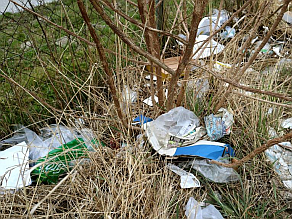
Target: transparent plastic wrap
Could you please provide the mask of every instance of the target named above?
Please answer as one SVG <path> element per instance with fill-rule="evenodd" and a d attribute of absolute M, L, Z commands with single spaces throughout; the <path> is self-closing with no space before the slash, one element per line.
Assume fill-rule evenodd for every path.
<path fill-rule="evenodd" d="M 192 197 L 190 197 L 186 206 L 185 207 L 185 214 L 188 219 L 223 219 L 223 217 L 219 211 L 213 206 L 215 205 L 209 204 L 207 207 L 203 208 L 202 209 L 201 205 L 206 205 L 203 203 L 199 203 Z"/>
<path fill-rule="evenodd" d="M 221 183 L 225 183 L 237 181 L 239 180 L 239 176 L 237 172 L 232 168 L 223 167 L 216 164 L 212 164 L 206 159 L 200 160 L 202 159 L 195 159 L 188 164 L 194 169 L 198 171 L 205 177 L 210 180 L 214 182 Z M 230 162 L 226 159 L 222 158 L 220 162 L 224 163 L 228 163 Z"/>

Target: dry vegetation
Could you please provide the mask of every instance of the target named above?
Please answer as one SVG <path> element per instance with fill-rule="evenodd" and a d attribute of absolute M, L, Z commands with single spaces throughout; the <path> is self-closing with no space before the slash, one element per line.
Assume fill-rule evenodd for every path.
<path fill-rule="evenodd" d="M 139 218 L 184 218 L 184 206 L 192 195 L 199 201 L 206 201 L 214 204 L 225 218 L 290 218 L 292 195 L 284 186 L 263 153 L 241 164 L 237 170 L 241 177 L 240 182 L 225 184 L 214 183 L 195 172 L 201 182 L 202 188 L 184 189 L 179 188 L 179 177 L 167 169 L 166 164 L 177 160 L 165 159 L 153 151 L 145 138 L 145 144 L 141 144 L 141 139 L 136 136 L 144 132 L 130 124 L 132 119 L 141 114 L 154 118 L 174 107 L 181 105 L 195 112 L 203 124 L 203 118 L 223 106 L 233 110 L 235 121 L 231 135 L 219 140 L 233 145 L 238 160 L 269 141 L 268 128 L 270 126 L 281 132 L 280 120 L 291 116 L 291 67 L 275 68 L 270 73 L 262 73 L 267 67 L 277 65 L 281 59 L 275 55 L 263 55 L 259 53 L 265 42 L 257 49 L 250 43 L 257 35 L 261 40 L 272 43 L 270 38 L 284 42 L 282 53 L 285 58 L 291 58 L 291 27 L 281 20 L 283 13 L 289 9 L 289 1 L 238 1 L 234 4 L 227 1 L 210 1 L 206 0 L 188 1 L 181 0 L 164 1 L 165 14 L 164 31 L 156 30 L 155 11 L 155 1 L 120 1 L 94 0 L 86 1 L 78 0 L 70 5 L 70 1 L 59 5 L 59 17 L 55 19 L 43 14 L 45 8 L 40 7 L 34 17 L 29 12 L 20 12 L 24 15 L 30 15 L 32 19 L 42 19 L 41 23 L 36 23 L 36 29 L 46 25 L 46 37 L 40 31 L 41 38 L 29 28 L 24 30 L 30 34 L 28 38 L 34 41 L 29 59 L 36 60 L 33 67 L 21 68 L 14 63 L 18 62 L 25 65 L 27 51 L 18 59 L 13 59 L 13 66 L 4 55 L 0 71 L 0 82 L 7 100 L 0 99 L 0 106 L 5 114 L 1 131 L 2 138 L 8 137 L 10 124 L 26 121 L 25 125 L 36 129 L 51 123 L 63 124 L 67 126 L 76 126 L 75 120 L 81 118 L 86 122 L 81 126 L 91 128 L 98 139 L 106 143 L 107 147 L 96 147 L 94 152 L 89 152 L 90 162 L 82 162 L 78 165 L 56 185 L 33 184 L 14 193 L 6 193 L 0 197 L 0 214 L 2 218 Z M 234 38 L 225 42 L 219 41 L 226 46 L 222 53 L 200 60 L 191 60 L 198 22 L 214 8 L 225 9 L 233 13 L 234 17 L 243 18 L 235 27 L 237 32 Z M 208 93 L 201 99 L 194 98 L 198 95 L 192 89 L 184 88 L 186 82 L 198 78 L 208 78 L 210 86 Z M 175 56 L 182 53 L 180 65 L 176 71 L 167 68 L 162 61 L 165 57 Z M 137 101 L 133 103 L 126 102 L 122 95 L 125 85 L 138 93 Z M 61 33 L 72 37 L 65 48 L 50 44 Z M 156 69 L 157 82 L 154 86 L 152 73 L 150 81 L 145 80 L 145 63 Z M 188 34 L 189 40 L 181 52 L 174 39 L 180 33 Z M 151 107 L 141 103 L 146 97 L 158 95 L 159 103 Z M 215 61 L 231 64 L 231 68 L 215 71 L 213 67 Z M 172 76 L 170 80 L 164 82 L 161 78 L 161 69 L 168 71 Z M 190 61 L 198 68 L 191 73 L 187 66 Z M 13 16 L 9 15 L 3 16 L 1 22 L 9 22 Z M 16 18 L 9 25 L 18 25 L 22 22 Z M 9 119 L 14 112 L 17 108 L 17 120 Z M 214 38 L 219 40 L 216 35 L 224 26 L 213 32 Z M 28 71 L 40 73 L 39 78 Z M 231 17 L 228 25 L 235 23 Z M 168 96 L 163 92 L 168 87 Z M 27 75 L 35 79 L 25 79 Z M 274 110 L 268 115 L 269 108 Z M 263 26 L 269 27 L 266 32 Z M 125 148 L 120 146 L 126 142 Z M 43 45 L 48 46 L 42 51 Z M 179 76 L 185 71 L 184 77 Z M 52 22 L 47 24 L 46 19 Z M 161 47 L 162 41 L 165 48 Z"/>

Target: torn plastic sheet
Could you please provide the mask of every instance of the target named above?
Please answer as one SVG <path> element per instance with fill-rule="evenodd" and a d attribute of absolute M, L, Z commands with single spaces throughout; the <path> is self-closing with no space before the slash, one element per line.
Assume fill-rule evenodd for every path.
<path fill-rule="evenodd" d="M 203 176 L 212 181 L 218 183 L 225 183 L 234 182 L 239 180 L 239 175 L 233 168 L 229 168 L 225 167 L 215 164 L 210 163 L 208 160 L 204 159 L 193 159 L 195 160 L 189 162 L 189 166 L 201 173 Z M 225 163 L 229 163 L 228 159 L 224 158 L 220 158 L 220 162 Z"/>
<path fill-rule="evenodd" d="M 218 18 L 219 12 L 219 10 L 215 9 L 214 9 L 211 17 L 203 17 L 198 26 L 197 35 L 197 36 L 202 35 L 210 35 L 211 30 L 214 31 L 220 28 L 229 18 L 227 11 L 223 10 L 220 11 L 220 15 Z M 216 25 L 217 22 L 217 27 Z"/>
<path fill-rule="evenodd" d="M 265 153 L 268 159 L 272 164 L 273 162 L 273 167 L 275 171 L 279 176 L 283 183 L 285 187 L 291 190 L 292 190 L 292 146 L 290 142 L 281 142 L 280 144 L 274 145 L 266 150 Z"/>
<path fill-rule="evenodd" d="M 199 56 L 199 58 L 205 58 L 211 56 L 212 54 L 215 55 L 221 52 L 222 52 L 225 47 L 225 46 L 217 42 L 212 39 L 208 40 L 209 41 L 205 43 L 199 51 L 197 51 L 201 46 L 204 42 L 210 36 L 204 35 L 199 35 L 196 39 L 195 45 L 194 45 L 193 49 L 193 53 L 197 52 L 196 53 L 192 58 L 195 59 Z M 179 34 L 180 37 L 184 39 L 186 39 L 186 36 Z M 177 41 L 180 46 L 184 46 L 183 45 L 181 42 Z"/>
<path fill-rule="evenodd" d="M 181 188 L 193 188 L 200 187 L 200 181 L 191 173 L 184 170 L 180 168 L 175 165 L 169 163 L 167 166 L 171 171 L 175 173 L 181 177 L 181 181 L 180 184 Z"/>
<path fill-rule="evenodd" d="M 29 172 L 29 150 L 25 142 L 23 142 L 9 148 L 5 150 L 0 152 L 0 180 L 1 184 L 0 190 L 2 189 L 1 188 L 8 189 L 18 189 L 31 184 L 31 180 Z"/>
<path fill-rule="evenodd" d="M 288 118 L 288 119 L 283 120 L 281 124 L 282 127 L 286 129 L 288 129 L 286 128 L 292 129 L 292 118 Z"/>
<path fill-rule="evenodd" d="M 223 217 L 220 212 L 216 209 L 214 205 L 210 204 L 207 207 L 203 208 L 201 207 L 206 204 L 202 203 L 198 203 L 193 197 L 190 197 L 185 208 L 185 214 L 187 218 L 188 219 L 223 219 Z"/>
<path fill-rule="evenodd" d="M 211 140 L 217 140 L 221 138 L 225 135 L 229 135 L 231 131 L 232 124 L 234 123 L 233 114 L 229 111 L 223 108 L 220 108 L 218 111 L 219 113 L 215 115 L 214 114 L 210 114 L 210 115 L 205 117 L 204 119 L 207 131 L 207 133 Z"/>
<path fill-rule="evenodd" d="M 151 96 L 149 97 L 144 100 L 143 99 L 143 103 L 144 103 L 152 107 L 153 106 L 153 102 Z M 158 100 L 158 97 L 156 96 L 154 96 L 154 100 L 157 104 Z"/>
<path fill-rule="evenodd" d="M 45 156 L 52 150 L 77 138 L 83 138 L 86 145 L 91 145 L 90 142 L 94 137 L 92 130 L 84 128 L 79 130 L 63 126 L 61 125 L 53 124 L 49 126 L 41 129 L 40 130 L 41 134 L 37 135 L 36 133 L 29 129 L 21 125 L 19 125 L 20 132 L 16 132 L 14 136 L 1 142 L 2 143 L 11 144 L 20 143 L 19 140 L 25 141 L 27 143 L 29 150 L 29 159 L 34 161 L 40 158 Z"/>
<path fill-rule="evenodd" d="M 290 24 L 292 24 L 292 12 L 290 11 L 286 11 L 288 12 L 285 12 L 282 18 L 282 20 Z"/>

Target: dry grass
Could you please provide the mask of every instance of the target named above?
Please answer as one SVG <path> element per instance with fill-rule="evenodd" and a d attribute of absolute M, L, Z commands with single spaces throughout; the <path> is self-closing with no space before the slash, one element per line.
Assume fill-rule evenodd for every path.
<path fill-rule="evenodd" d="M 225 218 L 288 218 L 292 210 L 291 197 L 287 197 L 288 192 L 263 153 L 241 166 L 238 170 L 241 177 L 240 182 L 228 184 L 215 184 L 195 172 L 202 184 L 202 188 L 192 189 L 180 189 L 179 178 L 166 168 L 166 164 L 171 161 L 160 156 L 152 150 L 146 139 L 146 143 L 142 146 L 136 136 L 144 132 L 125 128 L 117 116 L 117 112 L 110 92 L 105 85 L 107 78 L 102 72 L 96 51 L 88 49 L 87 59 L 90 63 L 87 76 L 72 80 L 66 74 L 65 67 L 55 65 L 51 60 L 46 62 L 46 67 L 58 71 L 58 79 L 54 80 L 67 86 L 62 90 L 65 104 L 63 108 L 51 114 L 54 122 L 76 127 L 75 119 L 81 118 L 86 122 L 83 126 L 93 130 L 97 139 L 104 141 L 107 147 L 96 147 L 95 152 L 89 152 L 90 161 L 77 165 L 58 185 L 32 185 L 12 193 L 7 193 L 0 197 L 0 217 L 5 218 L 115 218 L 183 218 L 185 205 L 189 197 L 194 196 L 197 201 L 213 202 Z M 291 110 L 275 104 L 292 104 L 283 100 L 258 94 L 250 95 L 239 89 L 232 87 L 231 92 L 224 102 L 224 106 L 233 109 L 235 122 L 231 135 L 223 138 L 222 142 L 230 143 L 235 150 L 237 158 L 242 158 L 269 139 L 268 130 L 269 125 L 280 132 L 280 120 L 291 116 Z M 115 74 L 114 81 L 122 111 L 127 119 L 127 124 L 131 127 L 131 119 L 141 114 L 155 119 L 166 107 L 156 105 L 152 107 L 146 105 L 141 102 L 159 88 L 155 84 L 151 89 L 150 82 L 145 79 L 144 67 L 127 59 L 145 60 L 131 50 L 116 36 L 114 47 L 115 55 L 108 55 L 110 67 Z M 250 67 L 254 70 L 245 71 L 240 77 L 240 83 L 255 88 L 291 95 L 291 68 L 266 74 L 262 73 L 263 69 L 278 62 L 279 57 L 262 57 L 256 59 Z M 221 97 L 226 91 L 225 83 L 208 74 L 203 68 L 190 73 L 190 79 L 209 78 L 210 88 L 205 97 L 200 100 L 194 98 L 196 93 L 187 94 L 181 104 L 194 111 L 200 119 L 212 112 Z M 240 29 L 235 38 L 226 44 L 224 52 L 205 61 L 202 67 L 213 68 L 214 60 L 234 64 L 239 55 L 238 49 L 254 24 L 248 23 L 258 12 L 253 5 L 246 17 L 239 25 Z M 281 21 L 273 36 L 276 40 L 284 40 L 291 36 L 290 29 Z M 122 95 L 125 85 L 138 93 L 137 101 L 133 103 L 126 103 Z M 275 20 L 275 16 L 268 18 L 277 8 L 277 4 L 271 4 L 260 24 L 270 27 Z M 133 31 L 132 38 L 141 48 L 145 48 L 141 30 Z M 121 23 L 116 16 L 115 21 L 125 33 L 130 33 L 132 26 L 127 22 Z M 173 32 L 181 32 L 183 21 L 179 21 L 168 24 Z M 221 70 L 220 74 L 227 78 L 233 79 L 238 72 Z M 291 51 L 290 42 L 286 41 L 285 50 Z M 169 86 L 169 81 L 163 84 L 164 89 Z M 259 37 L 263 37 L 262 29 L 259 29 Z M 273 108 L 273 113 L 267 114 L 269 108 Z M 250 57 L 246 55 L 242 60 L 246 61 Z M 129 13 L 128 5 L 124 11 Z M 123 143 L 127 143 L 125 147 L 120 148 Z M 48 125 L 43 121 L 42 126 Z M 178 79 L 181 84 L 183 79 Z M 268 103 L 259 100 L 273 102 Z"/>

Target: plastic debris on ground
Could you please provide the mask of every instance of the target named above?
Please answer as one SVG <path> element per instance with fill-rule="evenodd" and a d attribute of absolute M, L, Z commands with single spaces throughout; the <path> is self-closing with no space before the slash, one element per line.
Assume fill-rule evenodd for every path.
<path fill-rule="evenodd" d="M 213 114 L 209 115 L 204 118 L 208 136 L 209 136 L 211 140 L 217 140 L 221 138 L 225 135 L 229 135 L 231 130 L 232 124 L 234 123 L 233 114 L 229 111 L 227 109 L 221 108 L 217 111 L 220 113 L 215 115 Z"/>
<path fill-rule="evenodd" d="M 180 176 L 181 177 L 181 181 L 180 184 L 181 188 L 193 188 L 200 187 L 200 182 L 193 174 L 186 171 L 180 168 L 175 165 L 169 163 L 167 167 L 173 172 Z"/>
<path fill-rule="evenodd" d="M 141 125 L 146 123 L 149 122 L 153 121 L 154 120 L 148 117 L 142 116 L 144 115 L 140 115 L 138 116 L 137 117 L 133 119 L 133 121 L 132 125 Z"/>
<path fill-rule="evenodd" d="M 152 107 L 153 105 L 152 97 L 151 96 L 143 100 L 143 104 L 144 103 Z M 156 96 L 154 96 L 154 100 L 157 104 L 158 101 L 158 97 Z"/>
<path fill-rule="evenodd" d="M 128 104 L 133 103 L 137 101 L 137 92 L 134 91 L 127 86 L 124 86 L 124 88 L 122 92 L 123 102 Z"/>
<path fill-rule="evenodd" d="M 87 157 L 88 148 L 85 144 L 83 139 L 79 138 L 67 143 L 62 145 L 48 153 L 47 156 L 41 158 L 37 160 L 36 165 L 44 163 L 44 164 L 39 166 L 32 171 L 32 177 L 37 181 L 46 183 L 50 184 L 57 183 L 59 179 L 59 177 L 70 170 L 70 168 L 74 166 L 74 160 L 75 160 L 81 157 Z M 94 144 L 94 142 L 91 143 Z"/>
<path fill-rule="evenodd" d="M 146 132 L 148 139 L 152 146 L 159 154 L 169 156 L 198 156 L 204 158 L 213 159 L 217 159 L 225 154 L 229 154 L 233 157 L 233 150 L 228 144 L 203 140 L 197 141 L 206 134 L 205 129 L 199 126 L 200 124 L 198 117 L 192 112 L 182 107 L 177 107 L 162 115 L 152 122 L 148 123 L 147 124 Z"/>
<path fill-rule="evenodd" d="M 219 14 L 219 10 L 215 9 L 214 9 L 211 17 L 204 17 L 200 22 L 198 26 L 197 36 L 202 35 L 210 35 L 212 29 L 212 31 L 219 29 L 229 18 L 228 12 L 224 10 L 221 10 L 220 13 L 220 17 Z M 217 22 L 217 27 L 216 25 Z"/>
<path fill-rule="evenodd" d="M 225 31 L 220 34 L 220 37 L 225 40 L 231 38 L 233 38 L 235 36 L 236 32 L 236 31 L 235 29 L 228 26 L 226 26 L 225 29 Z"/>
<path fill-rule="evenodd" d="M 287 128 L 292 129 L 292 118 L 287 118 L 289 119 L 284 119 L 286 120 L 282 121 L 281 125 L 283 128 Z"/>
<path fill-rule="evenodd" d="M 273 165 L 273 167 L 275 171 L 279 176 L 283 183 L 285 187 L 291 190 L 292 190 L 292 159 L 291 161 L 292 155 L 292 146 L 291 142 L 281 142 L 281 143 L 274 145 L 266 150 L 265 153 L 268 159 Z M 279 137 L 278 133 L 276 131 L 273 127 L 269 127 L 268 131 L 269 135 L 270 138 L 274 138 Z M 291 128 L 292 118 L 287 119 L 282 122 L 282 127 L 285 128 Z M 280 133 L 281 136 L 284 133 Z"/>
<path fill-rule="evenodd" d="M 35 161 L 40 158 L 46 156 L 50 151 L 59 147 L 60 145 L 65 144 L 77 138 L 82 138 L 85 140 L 86 144 L 90 145 L 90 141 L 94 138 L 92 130 L 84 128 L 79 130 L 70 128 L 60 125 L 53 124 L 49 126 L 41 129 L 40 130 L 41 134 L 37 135 L 36 133 L 31 130 L 20 125 L 17 127 L 21 130 L 15 133 L 15 135 L 8 139 L 1 141 L 2 145 L 3 143 L 13 145 L 22 141 L 26 142 L 29 148 L 29 159 Z"/>
<path fill-rule="evenodd" d="M 290 11 L 286 11 L 288 12 L 285 12 L 282 18 L 282 20 L 283 20 L 288 23 L 291 24 L 292 24 L 292 12 Z"/>
<path fill-rule="evenodd" d="M 238 181 L 240 177 L 239 177 L 238 173 L 232 168 L 229 168 L 210 163 L 207 159 L 193 159 L 195 160 L 189 162 L 189 166 L 201 173 L 203 176 L 212 181 L 218 183 L 226 183 Z M 228 159 L 222 158 L 219 161 L 223 163 L 229 163 Z"/>
<path fill-rule="evenodd" d="M 223 219 L 223 217 L 220 212 L 216 209 L 214 205 L 210 204 L 205 207 L 202 207 L 206 204 L 204 203 L 199 203 L 192 197 L 190 197 L 185 208 L 185 214 L 188 219 Z"/>
<path fill-rule="evenodd" d="M 0 193 L 2 193 L 1 190 L 14 189 L 18 189 L 31 184 L 31 180 L 29 172 L 29 151 L 28 147 L 25 142 L 23 142 L 18 144 L 3 151 L 0 151 L 0 183 L 1 181 Z"/>

